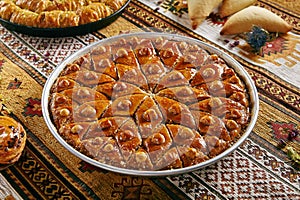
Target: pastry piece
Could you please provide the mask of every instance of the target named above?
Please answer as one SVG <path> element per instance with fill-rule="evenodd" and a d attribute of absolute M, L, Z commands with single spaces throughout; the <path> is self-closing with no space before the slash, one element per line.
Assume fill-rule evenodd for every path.
<path fill-rule="evenodd" d="M 212 96 L 223 97 L 228 97 L 237 92 L 242 92 L 243 90 L 243 88 L 238 87 L 238 85 L 218 80 L 211 82 L 206 84 L 204 83 L 195 87 L 198 89 L 201 89 L 205 91 Z"/>
<path fill-rule="evenodd" d="M 185 77 L 181 72 L 177 70 L 174 70 L 168 73 L 163 77 L 161 79 L 157 85 L 154 92 L 157 93 L 161 90 L 167 88 L 178 86 L 184 86 L 189 85 L 189 80 L 185 78 Z"/>
<path fill-rule="evenodd" d="M 125 117 L 105 117 L 107 118 L 102 118 L 100 119 L 96 122 L 91 123 L 91 125 L 89 129 L 85 135 L 82 137 L 85 139 L 100 137 L 114 137 L 116 132 L 129 118 Z"/>
<path fill-rule="evenodd" d="M 198 149 L 192 147 L 182 146 L 178 146 L 177 149 L 179 153 L 179 155 L 184 167 L 188 167 L 205 161 L 209 159 L 209 157 L 203 153 L 203 152 Z"/>
<path fill-rule="evenodd" d="M 249 7 L 244 9 L 236 13 L 230 17 L 224 25 L 220 33 L 222 35 L 237 34 L 251 31 L 251 30 L 253 26 L 258 26 L 270 32 L 273 32 L 286 33 L 294 28 L 290 25 L 284 20 L 279 16 L 264 8 L 263 8 L 256 6 L 251 6 Z"/>
<path fill-rule="evenodd" d="M 79 122 L 94 121 L 98 120 L 106 109 L 107 109 L 110 104 L 110 101 L 106 100 L 97 100 L 99 101 L 94 101 L 85 103 L 79 106 L 74 111 L 74 115 L 73 117 L 75 122 Z"/>
<path fill-rule="evenodd" d="M 115 138 L 122 154 L 125 161 L 127 161 L 138 148 L 142 143 L 142 140 L 138 130 L 138 128 L 134 121 L 131 119 L 130 119 L 123 124 L 115 134 Z"/>
<path fill-rule="evenodd" d="M 111 50 L 110 46 L 101 46 L 101 47 L 93 49 L 91 53 L 91 56 L 92 64 L 90 65 L 91 69 L 92 70 L 108 75 L 115 79 L 117 79 L 117 70 L 114 62 L 113 61 L 111 54 Z"/>
<path fill-rule="evenodd" d="M 107 96 L 111 97 L 111 99 L 116 99 L 120 97 L 125 96 L 136 94 L 145 94 L 145 91 L 144 91 L 135 85 L 129 83 L 123 82 L 119 82 L 113 82 L 97 85 L 95 89 L 97 90 L 96 91 L 100 92 L 106 95 Z"/>
<path fill-rule="evenodd" d="M 78 150 L 82 150 L 83 149 L 82 142 L 81 142 L 90 125 L 90 123 L 86 122 L 80 122 L 76 123 L 73 123 L 67 124 L 63 126 L 58 130 L 60 135 L 64 138 L 67 142 Z"/>
<path fill-rule="evenodd" d="M 146 97 L 146 98 L 141 105 L 140 105 L 135 114 L 135 119 L 137 123 L 138 125 L 139 123 L 140 133 L 142 138 L 145 138 L 149 136 L 155 128 L 159 126 L 164 120 L 161 112 L 155 101 L 150 97 Z"/>
<path fill-rule="evenodd" d="M 110 8 L 103 3 L 92 3 L 86 6 L 82 7 L 80 7 L 76 12 L 77 14 L 80 18 L 79 24 L 84 24 L 94 22 L 106 17 L 112 14 L 113 12 Z"/>
<path fill-rule="evenodd" d="M 128 65 L 118 64 L 116 65 L 118 70 L 119 81 L 123 82 L 127 82 L 133 84 L 142 89 L 146 91 L 150 90 L 149 89 L 149 88 L 146 77 L 144 75 L 140 69 L 135 67 L 130 66 Z"/>
<path fill-rule="evenodd" d="M 153 170 L 153 165 L 150 159 L 150 157 L 146 150 L 142 149 L 144 148 L 139 148 L 138 150 L 134 152 L 127 162 L 127 167 L 131 169 L 141 170 L 145 170 L 149 171 Z"/>
<path fill-rule="evenodd" d="M 64 1 L 58 0 L 54 0 L 53 3 L 54 3 L 56 7 L 55 9 L 65 11 L 75 11 L 81 8 L 82 7 L 86 6 L 88 3 L 88 1 L 84 0 L 62 0 Z M 49 11 L 50 9 L 48 8 L 47 10 Z"/>
<path fill-rule="evenodd" d="M 61 92 L 65 90 L 74 88 L 75 87 L 79 87 L 80 85 L 74 80 L 66 76 L 61 76 L 63 77 L 59 77 L 53 87 L 52 93 L 53 92 Z"/>
<path fill-rule="evenodd" d="M 180 42 L 178 45 L 182 55 L 183 55 L 184 63 L 186 64 L 190 63 L 190 66 L 192 66 L 196 68 L 200 68 L 205 62 L 209 56 L 208 52 L 206 51 L 202 48 L 197 45 L 193 44 L 190 44 L 186 42 Z M 174 69 L 185 69 L 185 67 L 178 66 Z"/>
<path fill-rule="evenodd" d="M 150 63 L 155 62 L 161 59 L 157 56 L 156 51 L 151 41 L 152 40 L 141 40 L 143 41 L 138 41 L 138 44 L 135 46 L 134 51 L 140 65 L 143 65 L 150 62 Z"/>
<path fill-rule="evenodd" d="M 28 10 L 20 9 L 16 9 L 11 16 L 10 19 L 11 22 L 17 24 L 21 24 L 27 26 L 33 26 L 37 24 L 38 22 L 38 14 Z"/>
<path fill-rule="evenodd" d="M 187 146 L 187 147 L 191 146 L 191 145 L 195 138 L 197 133 L 193 130 L 184 126 L 172 124 L 167 124 L 167 127 L 173 139 L 174 144 L 177 146 Z"/>
<path fill-rule="evenodd" d="M 240 110 L 240 111 L 245 110 L 246 113 L 248 109 L 248 108 L 243 106 L 243 105 L 235 101 L 225 97 L 211 97 L 213 98 L 206 99 L 193 104 L 189 105 L 189 108 L 192 110 L 203 111 L 209 113 L 211 113 L 217 116 L 222 116 L 225 114 L 222 112 L 230 111 L 226 109 L 229 109 L 234 108 Z"/>
<path fill-rule="evenodd" d="M 223 18 L 231 15 L 253 4 L 257 1 L 255 0 L 223 0 L 223 1 L 219 9 L 219 12 L 218 12 L 221 18 Z"/>
<path fill-rule="evenodd" d="M 164 97 L 156 96 L 155 99 L 156 100 L 163 115 L 166 120 L 166 123 L 173 123 L 183 125 L 192 128 L 196 128 L 196 125 L 194 120 L 189 109 L 186 105 L 171 99 Z"/>
<path fill-rule="evenodd" d="M 54 10 L 56 8 L 55 1 L 46 0 L 40 1 L 42 0 L 16 0 L 15 4 L 21 8 L 24 9 L 39 13 L 43 11 L 47 11 Z"/>
<path fill-rule="evenodd" d="M 114 10 L 118 10 L 125 4 L 127 0 L 112 0 L 114 1 L 110 0 L 102 0 L 100 1 L 104 3 L 112 9 Z"/>
<path fill-rule="evenodd" d="M 75 88 L 62 91 L 61 93 L 69 98 L 74 99 L 72 100 L 78 103 L 81 104 L 92 101 L 103 100 L 107 100 L 107 97 L 101 93 L 94 90 L 90 88 L 86 87 L 77 87 L 79 88 Z"/>
<path fill-rule="evenodd" d="M 151 135 L 143 141 L 143 143 L 149 155 L 154 166 L 157 164 L 157 163 L 162 157 L 170 148 L 172 144 L 172 139 L 167 129 L 164 125 L 162 125 L 153 130 Z"/>
<path fill-rule="evenodd" d="M 123 157 L 117 144 L 116 140 L 110 137 L 98 137 L 96 138 L 83 140 L 83 144 L 85 147 L 90 156 L 102 163 L 118 167 L 124 167 L 125 163 Z"/>
<path fill-rule="evenodd" d="M 191 22 L 192 28 L 195 29 L 205 20 L 214 9 L 218 7 L 218 5 L 223 1 L 221 0 L 213 0 L 207 1 L 201 0 L 203 1 L 195 0 L 188 0 L 188 11 Z"/>
<path fill-rule="evenodd" d="M 158 49 L 159 55 L 162 61 L 166 67 L 170 69 L 175 68 L 177 67 L 175 66 L 179 64 L 184 61 L 181 53 L 176 42 L 171 41 L 167 41 L 160 47 L 155 47 Z"/>
<path fill-rule="evenodd" d="M 18 11 L 20 8 L 14 4 L 15 3 L 10 0 L 4 0 L 0 1 L 0 17 L 5 20 L 9 20 L 10 19 L 12 14 L 16 12 L 18 12 Z"/>
<path fill-rule="evenodd" d="M 147 63 L 141 66 L 141 68 L 147 80 L 149 86 L 149 90 L 154 92 L 154 90 L 156 87 L 161 78 L 165 75 L 168 70 L 163 64 L 160 60 L 152 60 L 151 62 L 147 62 Z"/>
<path fill-rule="evenodd" d="M 130 66 L 133 68 L 138 68 L 139 64 L 134 52 L 129 42 L 130 41 L 122 40 L 112 45 L 111 50 L 113 56 L 113 60 L 116 64 L 120 64 Z"/>
<path fill-rule="evenodd" d="M 135 95 L 123 96 L 113 101 L 111 107 L 109 108 L 108 109 L 104 115 L 105 117 L 116 116 L 133 116 L 135 112 L 146 96 L 145 94 L 133 94 Z"/>
<path fill-rule="evenodd" d="M 207 145 L 209 154 L 207 155 L 211 158 L 214 157 L 219 154 L 226 150 L 228 148 L 229 144 L 229 143 L 221 139 L 220 139 L 216 136 L 204 136 L 205 141 Z"/>
<path fill-rule="evenodd" d="M 41 28 L 54 28 L 61 27 L 61 28 L 65 27 L 78 26 L 79 24 L 79 16 L 73 11 L 67 11 L 56 10 L 52 11 L 44 11 L 38 14 L 36 25 L 35 24 L 31 26 L 37 26 Z"/>
<path fill-rule="evenodd" d="M 167 127 L 173 139 L 174 145 L 177 147 L 189 147 L 197 149 L 197 150 L 203 152 L 205 155 L 207 152 L 207 146 L 203 137 L 197 131 L 183 126 L 172 124 L 168 124 Z"/>
<path fill-rule="evenodd" d="M 218 138 L 222 139 L 225 141 L 231 141 L 231 138 L 229 133 L 223 121 L 219 118 L 211 114 L 205 112 L 197 111 L 192 111 L 192 114 L 197 124 L 200 134 L 204 136 L 208 135 L 210 136 L 214 136 Z"/>
<path fill-rule="evenodd" d="M 66 124 L 69 124 L 74 123 L 73 112 L 74 114 L 73 107 L 71 106 L 61 106 L 63 107 L 59 107 L 53 110 L 52 111 L 52 116 L 54 123 L 55 124 L 57 129 L 59 129 Z"/>
<path fill-rule="evenodd" d="M 191 84 L 192 86 L 196 86 L 204 83 L 206 84 L 213 81 L 218 80 L 222 80 L 222 75 L 224 72 L 224 67 L 223 65 L 215 64 L 209 64 L 202 66 L 191 80 Z"/>
<path fill-rule="evenodd" d="M 97 85 L 109 82 L 115 82 L 115 79 L 103 73 L 98 73 L 93 71 L 87 70 L 84 69 L 84 70 L 77 71 L 73 73 L 71 73 L 65 76 L 76 81 L 82 85 L 84 85 L 88 87 L 92 87 Z"/>
<path fill-rule="evenodd" d="M 176 147 L 172 147 L 164 153 L 161 157 L 155 164 L 154 169 L 157 170 L 169 170 L 181 168 L 183 167 L 183 164 L 181 159 L 179 155 Z"/>
<path fill-rule="evenodd" d="M 168 88 L 164 89 L 157 93 L 157 95 L 163 97 L 167 97 L 171 99 L 175 100 L 184 104 L 189 104 L 197 102 L 205 99 L 210 98 L 210 95 L 204 90 L 200 88 L 200 89 L 193 88 L 188 86 L 180 86 L 182 87 L 178 87 Z"/>
<path fill-rule="evenodd" d="M 54 110 L 60 107 L 69 106 L 73 106 L 71 107 L 76 108 L 78 107 L 78 103 L 72 100 L 73 99 L 63 94 L 59 93 L 53 93 L 51 96 L 51 97 L 49 102 L 50 110 Z"/>
<path fill-rule="evenodd" d="M 19 158 L 21 155 L 26 143 L 26 137 L 27 139 L 26 133 L 22 125 L 21 124 L 10 117 L 4 116 L 0 116 L 0 164 L 12 164 L 16 162 Z"/>

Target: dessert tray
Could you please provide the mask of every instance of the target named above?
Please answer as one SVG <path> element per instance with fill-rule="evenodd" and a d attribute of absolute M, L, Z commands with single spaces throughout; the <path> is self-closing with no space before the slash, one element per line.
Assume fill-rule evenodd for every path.
<path fill-rule="evenodd" d="M 0 5 L 4 7 L 0 11 L 0 24 L 9 30 L 32 36 L 43 37 L 67 37 L 71 36 L 82 35 L 96 31 L 107 26 L 116 20 L 122 13 L 125 8 L 129 4 L 130 0 L 115 0 L 116 3 L 111 6 L 107 6 L 107 10 L 101 5 L 105 5 L 100 1 L 92 1 L 90 5 L 81 9 L 80 5 L 90 1 L 80 0 L 73 1 L 69 0 L 65 1 L 39 1 L 35 0 L 25 1 L 20 1 L 22 6 L 26 8 L 25 11 L 18 13 L 11 8 L 10 8 L 8 3 L 12 3 L 14 1 L 5 0 L 1 0 Z M 46 2 L 57 2 L 59 10 L 43 11 L 38 13 L 27 11 L 26 5 L 30 6 L 34 5 L 36 7 L 39 5 L 45 7 Z M 36 20 L 37 25 L 31 23 L 33 16 Z M 16 11 L 22 10 L 18 5 Z M 100 4 L 100 8 L 96 7 Z M 110 7 L 114 6 L 114 8 Z"/>
<path fill-rule="evenodd" d="M 70 152 L 81 159 L 93 165 L 110 171 L 132 175 L 151 176 L 161 176 L 178 174 L 193 171 L 212 164 L 232 152 L 248 137 L 256 122 L 258 113 L 259 101 L 256 89 L 249 75 L 240 64 L 227 54 L 210 45 L 194 39 L 178 35 L 153 32 L 126 34 L 108 38 L 92 44 L 76 52 L 61 63 L 50 76 L 46 83 L 43 91 L 42 104 L 43 116 L 52 134 Z"/>

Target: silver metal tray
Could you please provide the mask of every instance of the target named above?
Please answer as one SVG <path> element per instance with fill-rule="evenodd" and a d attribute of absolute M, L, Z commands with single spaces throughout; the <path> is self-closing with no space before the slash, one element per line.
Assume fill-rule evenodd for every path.
<path fill-rule="evenodd" d="M 102 40 L 85 47 L 67 58 L 55 69 L 48 79 L 44 87 L 42 98 L 42 109 L 44 118 L 48 127 L 55 138 L 70 152 L 81 159 L 95 166 L 111 171 L 130 175 L 149 176 L 162 176 L 173 175 L 190 172 L 210 165 L 225 157 L 233 151 L 244 142 L 251 132 L 256 122 L 259 109 L 259 100 L 256 88 L 251 78 L 242 65 L 230 56 L 222 51 L 208 44 L 202 42 L 198 40 L 182 36 L 171 34 L 157 33 L 150 32 L 146 33 L 136 33 L 116 36 Z M 195 165 L 188 167 L 178 169 L 155 171 L 144 171 L 121 168 L 101 163 L 81 153 L 68 144 L 59 134 L 56 128 L 51 120 L 49 108 L 49 101 L 50 89 L 61 72 L 68 63 L 72 63 L 73 61 L 89 52 L 92 49 L 97 46 L 106 45 L 122 38 L 126 39 L 133 37 L 144 38 L 148 39 L 161 37 L 172 40 L 183 41 L 196 44 L 198 45 L 212 54 L 216 54 L 220 57 L 225 60 L 226 63 L 235 70 L 235 71 L 244 82 L 248 91 L 250 108 L 250 120 L 244 132 L 236 142 L 225 151 L 215 157 Z"/>

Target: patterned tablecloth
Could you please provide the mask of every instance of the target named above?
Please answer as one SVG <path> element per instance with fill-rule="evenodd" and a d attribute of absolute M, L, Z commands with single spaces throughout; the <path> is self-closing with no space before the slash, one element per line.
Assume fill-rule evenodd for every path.
<path fill-rule="evenodd" d="M 250 52 L 242 36 L 238 35 L 227 37 L 220 37 L 219 32 L 224 22 L 215 16 L 211 16 L 196 30 L 191 30 L 186 9 L 178 11 L 174 10 L 175 0 L 160 1 L 152 0 L 132 0 L 121 16 L 113 23 L 107 27 L 93 33 L 81 36 L 60 38 L 45 38 L 33 37 L 9 31 L 0 25 L 0 94 L 4 102 L 4 108 L 10 111 L 9 115 L 22 123 L 28 134 L 27 144 L 22 156 L 18 162 L 1 171 L 0 178 L 0 199 L 11 197 L 18 199 L 150 199 L 300 199 L 300 182 L 299 165 L 287 155 L 287 147 L 293 147 L 296 152 L 300 153 L 300 137 L 296 135 L 300 130 L 300 6 L 299 0 L 258 0 L 257 5 L 268 9 L 277 14 L 294 26 L 293 30 L 286 35 L 279 37 L 275 40 L 266 44 L 261 53 L 257 55 Z M 42 90 L 47 78 L 56 66 L 68 56 L 87 45 L 107 37 L 130 32 L 144 32 L 146 31 L 160 31 L 193 37 L 213 45 L 231 55 L 243 65 L 254 81 L 259 93 L 260 105 L 258 120 L 252 132 L 245 142 L 235 151 L 218 162 L 208 167 L 190 173 L 167 177 L 140 177 L 124 175 L 103 170 L 90 165 L 71 154 L 57 142 L 47 128 L 42 116 L 41 105 Z M 282 140 L 286 140 L 286 146 L 281 146 Z M 235 41 L 239 41 L 237 45 L 232 45 Z M 291 133 L 296 134 L 292 140 Z M 5 110 L 1 114 L 7 114 Z"/>

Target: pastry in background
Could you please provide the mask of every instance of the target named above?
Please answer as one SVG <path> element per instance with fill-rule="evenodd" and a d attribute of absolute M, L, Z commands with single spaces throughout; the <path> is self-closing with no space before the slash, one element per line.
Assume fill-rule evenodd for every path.
<path fill-rule="evenodd" d="M 256 6 L 249 6 L 249 7 L 242 10 L 232 15 L 226 22 L 221 30 L 220 34 L 222 35 L 237 34 L 245 32 L 249 32 L 252 28 L 253 26 L 257 26 L 262 28 L 270 32 L 273 32 L 286 33 L 292 29 L 293 27 L 290 25 L 284 20 L 279 16 L 264 8 L 263 8 Z"/>
<path fill-rule="evenodd" d="M 229 16 L 251 5 L 255 3 L 257 1 L 255 0 L 223 0 L 223 2 L 221 6 L 220 5 L 219 14 L 221 18 L 223 18 L 227 16 Z"/>
<path fill-rule="evenodd" d="M 24 129 L 21 124 L 16 121 L 12 118 L 7 116 L 0 116 L 0 165 L 7 165 L 15 163 L 19 158 L 20 157 L 25 146 L 26 140 L 26 133 Z"/>
<path fill-rule="evenodd" d="M 223 0 L 211 0 L 209 1 L 205 0 L 188 0 L 188 11 L 191 22 L 192 28 L 195 29 L 204 21 L 215 8 L 217 8 L 222 1 Z"/>

